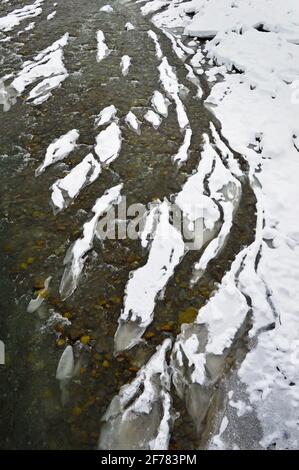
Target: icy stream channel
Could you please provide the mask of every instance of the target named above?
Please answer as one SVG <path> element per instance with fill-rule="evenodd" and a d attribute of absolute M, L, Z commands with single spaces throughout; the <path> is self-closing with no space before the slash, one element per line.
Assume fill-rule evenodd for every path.
<path fill-rule="evenodd" d="M 6 306 L 1 318 L 0 339 L 5 340 L 8 368 L 1 369 L 0 392 L 4 398 L 0 441 L 4 448 L 81 449 L 196 449 L 219 444 L 223 402 L 220 395 L 247 352 L 252 313 L 251 294 L 256 287 L 248 282 L 248 273 L 254 270 L 260 247 L 257 241 L 262 229 L 262 210 L 258 204 L 259 186 L 241 150 L 224 137 L 221 125 L 204 101 L 210 96 L 213 73 L 203 62 L 198 41 L 182 35 L 182 21 L 173 15 L 173 25 L 166 14 L 184 5 L 166 2 L 114 2 L 109 6 L 101 0 L 89 0 L 83 9 L 81 0 L 68 0 L 57 3 L 32 0 L 30 7 L 15 11 L 12 2 L 0 3 L 0 128 L 1 226 L 1 262 L 0 305 Z M 247 413 L 258 424 L 256 413 L 244 397 L 231 398 L 237 411 Z M 261 304 L 269 324 L 274 321 L 261 293 Z M 222 51 L 212 44 L 208 53 L 218 57 L 220 67 Z M 134 225 L 134 215 L 143 208 L 139 223 Z M 252 370 L 245 365 L 241 373 L 248 378 Z M 180 213 L 182 226 L 174 225 Z M 211 445 L 208 437 L 216 437 Z"/>

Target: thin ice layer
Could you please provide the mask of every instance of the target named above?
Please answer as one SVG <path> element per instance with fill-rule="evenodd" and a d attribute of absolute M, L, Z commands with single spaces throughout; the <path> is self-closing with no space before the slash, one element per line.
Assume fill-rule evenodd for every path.
<path fill-rule="evenodd" d="M 101 126 L 109 123 L 116 118 L 117 110 L 115 106 L 113 105 L 111 105 L 106 107 L 96 116 L 95 121 L 96 126 Z"/>
<path fill-rule="evenodd" d="M 67 345 L 60 358 L 57 368 L 56 375 L 56 379 L 60 381 L 64 381 L 69 380 L 73 377 L 74 371 L 74 358 L 73 349 L 71 345 Z"/>
<path fill-rule="evenodd" d="M 51 96 L 51 91 L 59 86 L 67 78 L 68 74 L 63 63 L 63 49 L 67 44 L 69 35 L 67 33 L 50 46 L 42 51 L 31 61 L 25 62 L 22 68 L 15 78 L 11 83 L 11 86 L 16 90 L 18 94 L 22 94 L 27 87 L 39 80 L 42 79 L 30 92 L 28 100 L 33 101 L 34 104 L 39 104 L 47 99 Z"/>
<path fill-rule="evenodd" d="M 101 164 L 95 159 L 91 153 L 90 153 L 63 178 L 55 182 L 52 186 L 52 192 L 51 199 L 56 211 L 59 211 L 68 205 L 69 201 L 74 199 L 79 193 L 82 188 L 95 181 L 101 172 Z"/>
<path fill-rule="evenodd" d="M 27 5 L 19 9 L 13 11 L 4 17 L 0 17 L 0 31 L 9 31 L 20 24 L 20 22 L 29 18 L 35 17 L 41 14 L 42 10 L 41 6 L 44 2 L 44 0 L 36 0 L 33 4 Z"/>
<path fill-rule="evenodd" d="M 104 130 L 100 132 L 96 138 L 96 142 L 95 151 L 99 158 L 101 163 L 108 165 L 117 158 L 120 152 L 122 139 L 121 135 L 121 131 L 118 125 L 114 121 Z"/>
<path fill-rule="evenodd" d="M 172 402 L 170 394 L 170 377 L 166 360 L 166 354 L 171 347 L 171 339 L 166 339 L 147 363 L 138 373 L 135 379 L 129 384 L 122 386 L 119 393 L 112 400 L 102 419 L 104 423 L 101 428 L 101 432 L 98 447 L 104 450 L 119 450 L 123 449 L 136 450 L 166 450 L 168 446 L 173 419 Z"/>
<path fill-rule="evenodd" d="M 77 286 L 80 275 L 83 269 L 86 258 L 85 255 L 92 247 L 97 224 L 100 216 L 110 208 L 112 204 L 117 202 L 120 196 L 122 184 L 120 184 L 109 189 L 103 196 L 98 199 L 92 209 L 94 215 L 90 221 L 84 224 L 82 237 L 76 240 L 74 244 L 69 249 L 64 260 L 65 270 L 60 285 L 59 291 L 62 298 L 64 300 L 69 297 L 73 293 Z"/>
<path fill-rule="evenodd" d="M 43 173 L 45 169 L 49 166 L 62 160 L 68 156 L 75 148 L 79 137 L 79 133 L 77 129 L 73 129 L 52 142 L 47 149 L 44 161 L 36 170 L 35 175 L 38 176 Z"/>
<path fill-rule="evenodd" d="M 145 265 L 133 272 L 127 284 L 125 292 L 124 307 L 119 319 L 119 326 L 115 336 L 115 350 L 118 351 L 131 348 L 137 343 L 148 325 L 152 322 L 156 298 L 159 292 L 164 288 L 184 254 L 184 243 L 181 235 L 169 221 L 169 203 L 165 201 L 159 205 L 159 216 L 154 238 L 151 245 L 147 262 Z"/>
<path fill-rule="evenodd" d="M 223 248 L 231 231 L 235 213 L 238 207 L 241 195 L 241 183 L 224 164 L 219 155 L 215 152 L 215 158 L 212 172 L 208 179 L 207 183 L 210 193 L 210 197 L 220 205 L 222 209 L 222 222 L 220 230 L 216 237 L 212 239 L 205 249 L 198 263 L 195 264 L 192 282 L 197 282 L 202 274 L 203 274 L 209 262 L 218 255 Z M 237 165 L 231 162 L 231 166 L 242 175 L 242 173 Z M 223 144 L 223 149 L 225 149 L 225 145 Z M 225 160 L 225 155 L 223 157 Z"/>
<path fill-rule="evenodd" d="M 152 100 L 152 104 L 157 113 L 158 113 L 164 117 L 167 117 L 168 115 L 168 109 L 169 103 L 162 93 L 156 90 L 153 95 Z"/>
<path fill-rule="evenodd" d="M 201 159 L 196 172 L 190 176 L 180 192 L 178 194 L 176 198 L 176 203 L 182 211 L 188 218 L 192 222 L 201 218 L 204 220 L 204 227 L 208 230 L 212 231 L 220 217 L 219 209 L 214 201 L 210 197 L 205 194 L 205 185 L 204 187 L 205 178 L 211 173 L 215 157 L 215 151 L 211 146 L 206 135 L 206 142 L 203 150 L 201 154 Z"/>
<path fill-rule="evenodd" d="M 110 51 L 105 41 L 105 36 L 103 32 L 104 31 L 99 30 L 97 33 L 97 61 L 100 62 L 109 55 Z"/>
<path fill-rule="evenodd" d="M 125 118 L 125 121 L 129 127 L 137 133 L 140 134 L 140 122 L 136 116 L 132 111 L 129 111 Z"/>
<path fill-rule="evenodd" d="M 157 58 L 161 59 L 163 56 L 163 55 L 160 44 L 159 43 L 158 37 L 156 33 L 154 31 L 150 30 L 148 32 L 148 36 L 153 40 L 155 45 L 156 53 Z"/>
<path fill-rule="evenodd" d="M 120 64 L 123 77 L 124 76 L 126 76 L 128 74 L 131 63 L 131 59 L 130 56 L 126 55 L 125 55 L 121 58 L 121 62 Z"/>
<path fill-rule="evenodd" d="M 185 131 L 184 140 L 176 155 L 172 158 L 180 164 L 184 162 L 188 159 L 189 155 L 189 149 L 191 144 L 192 132 L 191 128 L 187 127 Z"/>
<path fill-rule="evenodd" d="M 178 121 L 180 128 L 184 129 L 189 123 L 189 121 L 183 104 L 179 96 L 179 94 L 182 89 L 182 87 L 179 83 L 175 74 L 166 57 L 163 57 L 161 63 L 158 68 L 160 73 L 160 79 L 163 86 L 168 96 L 175 102 L 176 106 L 177 115 Z"/>
<path fill-rule="evenodd" d="M 148 110 L 144 116 L 145 119 L 156 129 L 159 127 L 162 121 L 161 117 L 158 114 L 151 110 Z"/>

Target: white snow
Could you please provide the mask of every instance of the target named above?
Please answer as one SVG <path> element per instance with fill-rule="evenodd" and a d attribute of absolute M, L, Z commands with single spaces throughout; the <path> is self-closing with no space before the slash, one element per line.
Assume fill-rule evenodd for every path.
<path fill-rule="evenodd" d="M 200 324 L 204 324 L 208 327 L 209 339 L 206 348 L 206 352 L 218 355 L 222 354 L 224 350 L 230 346 L 239 328 L 244 320 L 249 308 L 244 297 L 235 284 L 235 278 L 236 272 L 240 265 L 241 258 L 238 256 L 230 272 L 224 278 L 219 289 L 206 305 L 200 310 L 196 321 Z"/>
<path fill-rule="evenodd" d="M 152 104 L 157 113 L 158 113 L 164 117 L 167 117 L 168 115 L 168 107 L 169 103 L 168 101 L 161 92 L 157 91 L 155 91 L 152 98 Z"/>
<path fill-rule="evenodd" d="M 43 173 L 45 169 L 49 166 L 62 160 L 68 156 L 75 148 L 79 137 L 79 133 L 77 129 L 73 129 L 52 142 L 47 149 L 44 161 L 36 170 L 35 175 L 38 176 Z"/>
<path fill-rule="evenodd" d="M 133 24 L 129 22 L 128 21 L 125 25 L 125 29 L 128 31 L 134 30 L 135 28 Z"/>
<path fill-rule="evenodd" d="M 96 138 L 96 142 L 95 151 L 99 158 L 101 163 L 108 165 L 117 158 L 120 152 L 122 139 L 121 135 L 121 131 L 118 125 L 113 121 L 106 129 L 100 132 Z"/>
<path fill-rule="evenodd" d="M 180 192 L 178 194 L 175 199 L 176 203 L 190 221 L 195 222 L 197 219 L 204 218 L 204 226 L 207 230 L 212 231 L 220 217 L 219 209 L 213 199 L 205 194 L 204 180 L 212 171 L 213 165 L 215 158 L 215 152 L 206 137 L 206 141 L 197 170 L 194 174 L 190 176 Z"/>
<path fill-rule="evenodd" d="M 4 17 L 0 17 L 0 31 L 9 31 L 11 30 L 20 24 L 20 22 L 29 18 L 35 17 L 41 14 L 42 10 L 41 6 L 44 2 L 44 0 L 36 0 L 33 4 L 27 5 L 22 8 L 14 10 Z"/>
<path fill-rule="evenodd" d="M 56 11 L 54 11 L 48 15 L 47 18 L 48 21 L 52 20 L 55 16 L 56 15 Z"/>
<path fill-rule="evenodd" d="M 156 53 L 157 58 L 161 59 L 163 56 L 163 55 L 160 44 L 159 43 L 158 37 L 156 33 L 154 31 L 150 30 L 148 32 L 148 36 L 153 40 L 155 45 Z"/>
<path fill-rule="evenodd" d="M 126 76 L 128 74 L 131 63 L 131 59 L 128 55 L 124 55 L 121 59 L 120 65 L 123 76 Z"/>
<path fill-rule="evenodd" d="M 148 259 L 146 264 L 132 273 L 125 290 L 124 308 L 119 319 L 119 326 L 116 335 L 116 343 L 117 338 L 120 334 L 124 324 L 130 322 L 137 323 L 140 329 L 139 334 L 129 338 L 128 343 L 125 349 L 131 348 L 138 342 L 145 329 L 152 321 L 156 298 L 158 294 L 165 286 L 172 275 L 176 266 L 180 261 L 184 254 L 184 243 L 181 235 L 169 221 L 169 204 L 166 200 L 159 205 L 158 216 L 158 220 L 153 240 L 151 244 Z"/>
<path fill-rule="evenodd" d="M 100 9 L 101 12 L 105 12 L 109 13 L 114 11 L 112 6 L 108 4 L 109 5 L 105 5 L 102 7 Z"/>
<path fill-rule="evenodd" d="M 136 116 L 132 111 L 129 111 L 125 118 L 125 121 L 129 127 L 133 130 L 138 134 L 140 134 L 140 122 Z"/>
<path fill-rule="evenodd" d="M 56 181 L 51 187 L 52 191 L 51 199 L 56 212 L 61 210 L 68 205 L 70 199 L 74 199 L 79 193 L 82 188 L 88 184 L 90 184 L 95 181 L 101 172 L 101 164 L 95 159 L 91 153 L 90 153 L 63 178 Z"/>
<path fill-rule="evenodd" d="M 192 131 L 190 127 L 187 127 L 185 131 L 184 140 L 176 155 L 173 157 L 174 161 L 177 161 L 178 163 L 182 163 L 186 161 L 188 158 L 188 151 L 190 147 L 192 135 Z"/>
<path fill-rule="evenodd" d="M 96 117 L 95 122 L 96 126 L 101 126 L 107 124 L 113 120 L 114 120 L 115 117 L 117 113 L 117 110 L 115 106 L 113 105 L 112 105 L 105 107 Z"/>
<path fill-rule="evenodd" d="M 141 368 L 136 377 L 132 382 L 121 387 L 119 394 L 114 397 L 102 418 L 103 423 L 98 448 L 104 450 L 113 449 L 118 450 L 122 449 L 167 450 L 170 436 L 170 430 L 173 419 L 172 402 L 170 394 L 170 377 L 166 360 L 166 353 L 171 347 L 171 339 L 166 339 L 151 358 L 146 365 Z"/>
<path fill-rule="evenodd" d="M 68 74 L 63 63 L 63 49 L 67 44 L 69 36 L 67 32 L 63 37 L 56 41 L 50 46 L 39 53 L 32 61 L 28 61 L 24 63 L 23 67 L 11 83 L 11 86 L 16 90 L 18 94 L 22 94 L 25 88 L 42 78 L 43 78 L 30 92 L 27 100 L 31 101 L 35 104 L 39 104 L 47 99 L 51 96 L 51 91 L 56 88 L 67 78 Z"/>
<path fill-rule="evenodd" d="M 224 278 L 218 291 L 198 314 L 198 321 L 207 323 L 209 332 L 208 350 L 217 355 L 230 344 L 244 317 L 246 308 L 244 293 L 251 298 L 253 323 L 250 335 L 254 340 L 255 347 L 248 353 L 241 366 L 239 377 L 246 386 L 251 405 L 259 420 L 263 433 L 262 441 L 253 444 L 266 448 L 274 443 L 276 449 L 297 449 L 299 444 L 298 422 L 299 392 L 298 358 L 299 354 L 298 328 L 299 234 L 297 226 L 299 189 L 296 178 L 299 173 L 298 143 L 299 127 L 298 88 L 299 62 L 299 3 L 295 0 L 280 2 L 273 0 L 222 0 L 192 0 L 191 2 L 173 3 L 165 10 L 155 15 L 154 24 L 160 27 L 183 27 L 185 34 L 207 39 L 205 47 L 199 48 L 191 62 L 197 73 L 203 73 L 202 64 L 208 58 L 210 70 L 206 74 L 212 87 L 207 102 L 222 125 L 222 134 L 228 141 L 231 148 L 243 155 L 249 164 L 250 183 L 257 198 L 257 225 L 254 243 L 242 252 L 243 262 L 238 255 L 230 271 Z M 234 202 L 232 195 L 229 199 L 220 201 L 225 217 L 217 243 L 219 248 L 229 232 L 233 218 Z M 212 129 L 216 145 L 225 159 L 231 176 L 240 176 L 240 169 L 231 154 Z M 206 266 L 206 251 L 200 261 L 202 271 Z M 237 260 L 241 268 L 236 283 L 235 270 Z M 193 18 L 187 17 L 186 12 L 196 12 Z M 207 248 L 209 250 L 217 242 L 213 240 Z M 214 257 L 217 253 L 213 249 L 210 254 Z"/>
<path fill-rule="evenodd" d="M 164 33 L 168 39 L 170 39 L 172 47 L 175 53 L 180 60 L 185 61 L 187 56 L 182 48 L 178 44 L 176 37 L 172 34 L 165 30 L 164 29 Z M 192 52 L 193 54 L 193 49 Z"/>
<path fill-rule="evenodd" d="M 99 30 L 97 33 L 97 61 L 100 62 L 104 59 L 110 54 L 110 50 L 108 48 L 105 41 L 105 36 L 103 32 L 104 31 Z"/>
<path fill-rule="evenodd" d="M 32 30 L 35 26 L 35 22 L 30 22 L 29 25 L 24 28 L 24 31 L 28 31 Z"/>
<path fill-rule="evenodd" d="M 178 82 L 176 75 L 172 67 L 170 66 L 166 57 L 163 57 L 161 63 L 158 68 L 160 73 L 160 79 L 163 86 L 169 98 L 175 102 L 176 106 L 177 116 L 179 125 L 183 130 L 189 123 L 189 121 L 183 104 L 179 96 L 180 91 L 182 90 L 182 86 Z"/>
<path fill-rule="evenodd" d="M 84 224 L 82 237 L 76 240 L 74 244 L 69 249 L 64 260 L 65 270 L 60 285 L 59 293 L 64 300 L 70 296 L 74 291 L 76 289 L 79 278 L 84 266 L 86 259 L 85 255 L 92 247 L 94 237 L 99 217 L 111 207 L 113 203 L 115 203 L 119 200 L 122 184 L 110 188 L 102 197 L 97 200 L 92 209 L 93 215 L 92 219 Z"/>
<path fill-rule="evenodd" d="M 156 113 L 152 110 L 148 110 L 144 116 L 145 119 L 156 129 L 159 127 L 162 121 L 161 117 Z"/>

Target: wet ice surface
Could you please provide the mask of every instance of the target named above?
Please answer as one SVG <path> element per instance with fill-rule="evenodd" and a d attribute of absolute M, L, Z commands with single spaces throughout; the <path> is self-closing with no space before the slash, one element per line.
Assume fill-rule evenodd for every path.
<path fill-rule="evenodd" d="M 92 248 L 93 241 L 95 234 L 97 223 L 100 217 L 104 212 L 108 211 L 112 204 L 116 202 L 119 198 L 122 185 L 118 185 L 108 190 L 102 197 L 101 197 L 96 201 L 92 209 L 94 214 L 91 220 L 83 225 L 83 236 L 74 243 L 69 249 L 64 260 L 64 264 L 66 267 L 61 282 L 59 291 L 61 296 L 64 300 L 70 296 L 73 293 L 77 286 L 78 280 L 83 268 L 86 257 L 85 256 L 88 251 Z"/>
<path fill-rule="evenodd" d="M 170 393 L 170 378 L 166 358 L 166 352 L 171 348 L 171 339 L 166 339 L 149 361 L 138 373 L 135 379 L 129 384 L 122 387 L 119 394 L 113 398 L 103 418 L 104 423 L 99 440 L 99 449 L 113 449 L 117 450 L 130 449 L 140 449 L 159 450 L 167 449 L 170 436 L 171 425 L 174 417 Z"/>
<path fill-rule="evenodd" d="M 68 204 L 68 200 L 71 200 L 75 198 L 83 187 L 94 182 L 101 172 L 101 164 L 94 158 L 92 154 L 89 154 L 63 178 L 55 182 L 52 187 L 52 193 L 51 197 L 53 205 L 55 206 L 55 210 L 62 210 Z"/>
<path fill-rule="evenodd" d="M 241 250 L 253 241 L 255 225 L 255 199 L 246 178 L 246 167 L 239 164 L 238 156 L 224 142 L 217 122 L 200 99 L 207 83 L 195 75 L 193 47 L 177 31 L 166 34 L 152 25 L 151 14 L 169 2 L 113 3 L 113 11 L 103 2 L 90 0 L 83 10 L 80 0 L 68 0 L 55 6 L 45 1 L 32 29 L 30 16 L 0 38 L 7 39 L 0 84 L 0 99 L 9 111 L 0 115 L 2 129 L 0 171 L 3 181 L 1 192 L 4 216 L 1 222 L 1 259 L 8 275 L 0 285 L 0 296 L 10 305 L 9 314 L 1 317 L 3 336 L 12 335 L 7 347 L 10 364 L 0 385 L 7 396 L 3 422 L 9 422 L 13 414 L 19 421 L 19 427 L 2 426 L 4 448 L 109 448 L 184 449 L 206 446 L 201 425 L 209 410 L 208 430 L 212 427 L 214 388 L 232 361 L 231 352 L 246 326 L 248 307 L 245 297 L 238 291 L 243 256 L 254 256 Z M 105 240 L 99 235 L 106 211 L 121 208 L 121 196 L 127 196 L 127 204 L 149 204 L 144 226 L 138 239 Z M 171 225 L 170 201 L 182 210 L 189 236 L 199 224 L 202 235 L 190 250 L 182 234 Z M 13 7 L 1 3 L 0 17 L 6 17 Z M 215 431 L 216 446 L 221 441 L 226 420 L 219 431 Z M 122 226 L 126 223 L 127 214 L 117 213 L 116 217 Z M 230 399 L 242 411 L 241 397 Z M 24 391 L 21 400 L 18 392 L 20 385 Z M 170 392 L 173 383 L 177 392 Z"/>
<path fill-rule="evenodd" d="M 20 22 L 39 15 L 43 12 L 41 7 L 45 0 L 36 0 L 36 1 L 21 8 L 16 9 L 11 11 L 5 16 L 0 17 L 0 31 L 9 31 L 11 30 L 20 24 Z M 12 8 L 9 4 L 7 8 Z"/>
<path fill-rule="evenodd" d="M 158 208 L 153 209 L 157 218 L 155 231 L 152 235 L 153 239 L 150 249 L 147 263 L 133 273 L 126 287 L 124 305 L 124 309 L 119 320 L 119 326 L 116 332 L 115 341 L 116 352 L 124 350 L 133 346 L 139 341 L 147 326 L 152 322 L 155 300 L 160 291 L 165 287 L 168 280 L 173 274 L 174 270 L 184 253 L 184 243 L 181 235 L 169 222 L 169 210 L 167 201 L 163 201 Z M 129 334 L 131 330 L 134 334 Z M 133 323 L 134 326 L 129 325 Z"/>
<path fill-rule="evenodd" d="M 25 63 L 14 79 L 9 85 L 9 89 L 15 90 L 18 95 L 22 94 L 26 88 L 40 79 L 43 78 L 34 88 L 32 88 L 27 98 L 28 101 L 32 101 L 35 105 L 40 104 L 47 100 L 52 94 L 52 90 L 60 86 L 63 81 L 67 78 L 68 74 L 63 63 L 63 49 L 66 45 L 68 41 L 68 32 L 62 37 L 51 45 L 36 55 L 33 60 Z"/>
<path fill-rule="evenodd" d="M 76 143 L 79 137 L 79 133 L 77 129 L 73 129 L 66 134 L 60 137 L 50 144 L 46 151 L 44 162 L 36 169 L 35 175 L 38 176 L 44 172 L 47 167 L 62 160 L 68 156 L 76 147 Z"/>

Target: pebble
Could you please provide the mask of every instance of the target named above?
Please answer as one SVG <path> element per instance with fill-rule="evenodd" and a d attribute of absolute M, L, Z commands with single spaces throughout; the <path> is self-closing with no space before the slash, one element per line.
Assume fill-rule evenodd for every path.
<path fill-rule="evenodd" d="M 173 325 L 169 323 L 166 324 L 161 327 L 161 330 L 167 332 L 171 332 L 173 329 Z"/>
<path fill-rule="evenodd" d="M 150 332 L 146 332 L 144 336 L 144 337 L 146 340 L 151 339 L 157 335 L 153 332 L 149 331 Z"/>
<path fill-rule="evenodd" d="M 88 335 L 84 335 L 82 336 L 81 336 L 80 340 L 81 344 L 85 345 L 89 344 L 90 340 L 90 336 Z"/>
<path fill-rule="evenodd" d="M 197 317 L 198 311 L 197 309 L 193 307 L 189 307 L 184 311 L 179 314 L 178 320 L 178 324 L 181 325 L 184 323 L 193 323 Z"/>

